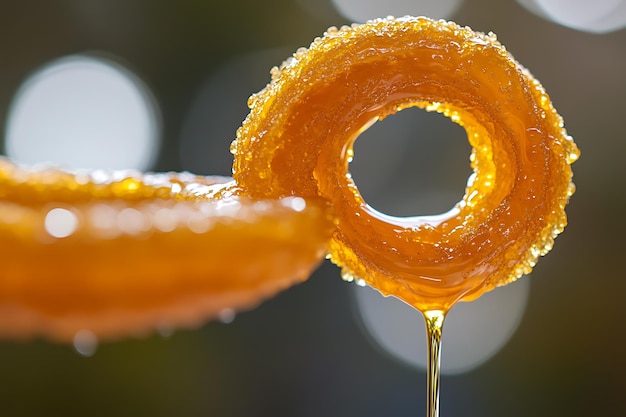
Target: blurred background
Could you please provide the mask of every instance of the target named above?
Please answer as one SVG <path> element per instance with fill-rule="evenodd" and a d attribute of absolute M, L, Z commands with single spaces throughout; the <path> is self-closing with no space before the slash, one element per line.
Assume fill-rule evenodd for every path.
<path fill-rule="evenodd" d="M 27 164 L 50 161 L 69 167 L 191 171 L 202 174 L 230 175 L 229 145 L 247 112 L 246 98 L 269 82 L 269 69 L 331 27 L 378 17 L 411 14 L 450 19 L 479 31 L 492 31 L 543 84 L 583 153 L 574 167 L 577 190 L 568 209 L 570 226 L 530 276 L 453 310 L 444 331 L 441 416 L 553 416 L 626 415 L 626 330 L 624 257 L 626 167 L 623 124 L 626 87 L 626 1 L 488 0 L 403 1 L 309 0 L 187 0 L 175 2 L 156 0 L 62 0 L 53 2 L 0 0 L 0 153 Z M 0 341 L 0 416 L 8 416 L 358 416 L 416 416 L 425 414 L 424 329 L 419 314 L 358 286 L 341 281 L 337 267 L 325 262 L 307 283 L 288 290 L 253 311 L 208 324 L 201 329 L 101 345 L 58 346 L 41 341 L 26 343 Z M 351 172 L 367 201 L 383 212 L 396 215 L 431 214 L 445 211 L 461 198 L 469 172 L 469 148 L 462 129 L 439 116 L 410 108 L 375 125 L 357 141 Z"/>

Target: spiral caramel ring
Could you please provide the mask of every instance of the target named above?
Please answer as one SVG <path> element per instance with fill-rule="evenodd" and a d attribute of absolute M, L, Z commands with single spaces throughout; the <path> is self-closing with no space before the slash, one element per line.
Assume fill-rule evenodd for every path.
<path fill-rule="evenodd" d="M 578 150 L 562 126 L 562 121 L 540 84 L 518 64 L 492 34 L 485 35 L 451 23 L 410 17 L 372 21 L 364 25 L 332 29 L 273 71 L 272 83 L 249 101 L 251 111 L 232 146 L 235 157 L 233 169 L 235 179 L 253 198 L 274 198 L 292 195 L 325 197 L 332 201 L 339 222 L 331 244 L 331 259 L 343 268 L 344 276 L 359 277 L 383 293 L 394 295 L 423 311 L 448 309 L 459 300 L 468 300 L 531 271 L 538 257 L 550 251 L 554 238 L 567 224 L 564 208 L 573 192 L 570 164 L 578 158 Z M 449 212 L 436 217 L 397 218 L 380 214 L 365 203 L 347 171 L 355 138 L 375 121 L 412 106 L 438 111 L 464 127 L 473 150 L 471 162 L 474 171 L 462 200 Z"/>

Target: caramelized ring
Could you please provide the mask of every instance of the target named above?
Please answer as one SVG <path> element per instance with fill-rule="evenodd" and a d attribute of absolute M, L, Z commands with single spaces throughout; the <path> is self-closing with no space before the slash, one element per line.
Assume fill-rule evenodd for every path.
<path fill-rule="evenodd" d="M 293 195 L 307 197 L 322 196 L 332 201 L 339 223 L 331 244 L 331 259 L 343 268 L 344 277 L 359 277 L 383 293 L 394 295 L 423 311 L 446 310 L 459 300 L 468 300 L 530 272 L 538 257 L 550 251 L 554 238 L 567 224 L 564 208 L 573 192 L 570 164 L 578 158 L 578 150 L 562 126 L 562 122 L 541 85 L 503 47 L 492 34 L 480 34 L 452 23 L 409 17 L 374 21 L 328 32 L 273 71 L 271 84 L 248 101 L 251 111 L 232 146 L 234 179 L 254 198 L 276 198 Z M 471 162 L 474 171 L 462 200 L 450 212 L 434 217 L 394 217 L 383 215 L 367 205 L 347 172 L 355 138 L 372 123 L 411 105 L 439 112 L 464 127 L 473 150 Z"/>

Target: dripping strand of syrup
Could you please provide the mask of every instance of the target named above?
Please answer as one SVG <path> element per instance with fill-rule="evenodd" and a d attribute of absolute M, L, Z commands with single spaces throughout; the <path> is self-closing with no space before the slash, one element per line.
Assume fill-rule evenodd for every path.
<path fill-rule="evenodd" d="M 428 349 L 428 361 L 427 376 L 428 380 L 427 397 L 427 417 L 439 417 L 439 399 L 440 377 L 441 351 L 441 342 L 442 330 L 445 317 L 445 311 L 441 310 L 431 310 L 423 313 L 425 319 L 427 335 Z"/>

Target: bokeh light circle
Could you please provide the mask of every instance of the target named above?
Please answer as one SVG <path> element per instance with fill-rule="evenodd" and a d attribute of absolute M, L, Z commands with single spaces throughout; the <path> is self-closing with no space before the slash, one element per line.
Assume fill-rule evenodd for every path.
<path fill-rule="evenodd" d="M 518 3 L 535 14 L 545 19 L 566 27 L 577 30 L 586 32 L 602 34 L 622 29 L 626 27 L 626 0 L 598 0 L 594 1 L 582 0 L 518 0 Z"/>
<path fill-rule="evenodd" d="M 82 356 L 88 357 L 93 356 L 97 349 L 99 343 L 97 338 L 91 331 L 87 330 L 80 330 L 75 334 L 73 341 L 74 348 L 76 352 Z"/>
<path fill-rule="evenodd" d="M 123 66 L 107 58 L 88 55 L 71 55 L 50 62 L 27 79 L 18 90 L 11 103 L 5 131 L 6 149 L 8 156 L 20 163 L 31 164 L 42 162 L 52 162 L 69 168 L 108 169 L 134 169 L 145 170 L 151 167 L 157 155 L 161 128 L 159 111 L 152 94 L 139 78 Z"/>
<path fill-rule="evenodd" d="M 468 372 L 478 367 L 490 359 L 505 345 L 516 330 L 523 316 L 527 303 L 530 287 L 530 280 L 526 276 L 513 283 L 495 290 L 470 303 L 459 303 L 449 312 L 445 321 L 442 341 L 443 345 L 442 374 L 458 374 Z M 427 346 L 423 316 L 413 308 L 399 300 L 392 297 L 386 298 L 370 287 L 356 287 L 355 292 L 356 307 L 364 328 L 371 337 L 373 342 L 385 352 L 412 366 L 425 369 L 427 365 Z"/>
<path fill-rule="evenodd" d="M 340 14 L 351 21 L 360 22 L 365 22 L 368 20 L 388 16 L 394 16 L 399 17 L 407 15 L 418 16 L 427 16 L 434 19 L 449 19 L 459 8 L 464 0 L 441 0 L 437 1 L 425 0 L 388 0 L 384 1 L 372 0 L 333 0 L 333 3 Z"/>

